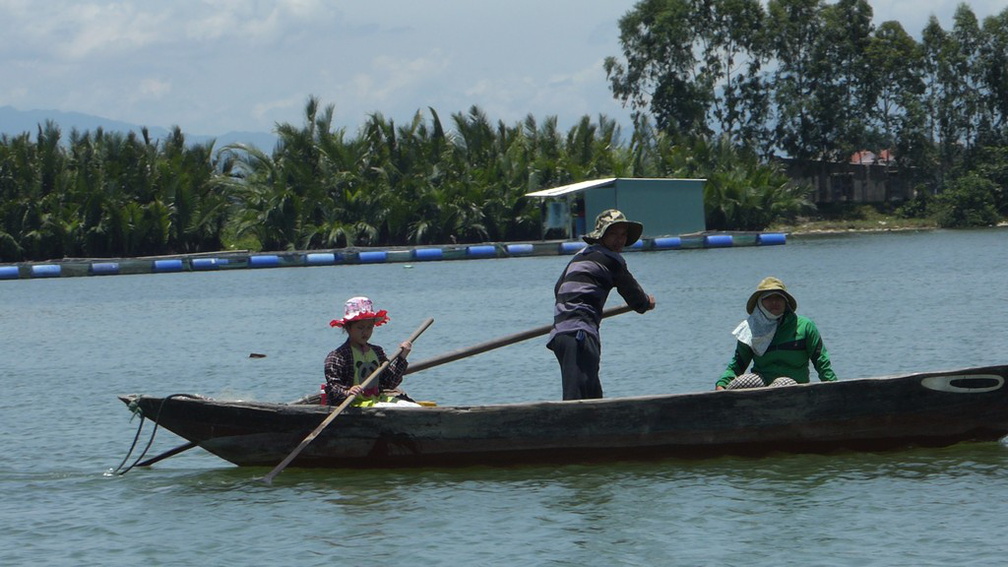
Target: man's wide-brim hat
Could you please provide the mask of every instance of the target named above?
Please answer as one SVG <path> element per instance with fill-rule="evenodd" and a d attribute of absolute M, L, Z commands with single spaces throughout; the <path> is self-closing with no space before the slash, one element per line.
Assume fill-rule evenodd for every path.
<path fill-rule="evenodd" d="M 347 323 L 364 320 L 374 320 L 376 327 L 384 324 L 390 320 L 386 310 L 374 311 L 373 304 L 369 298 L 361 296 L 348 299 L 344 306 L 344 315 L 342 319 L 335 319 L 330 322 L 330 327 L 344 327 Z"/>
<path fill-rule="evenodd" d="M 599 214 L 596 219 L 594 231 L 581 237 L 587 244 L 595 244 L 602 240 L 607 230 L 614 225 L 623 224 L 627 226 L 627 236 L 625 246 L 630 246 L 639 240 L 643 230 L 642 223 L 628 220 L 624 214 L 620 211 L 615 209 L 608 209 Z"/>
<path fill-rule="evenodd" d="M 747 313 L 752 314 L 759 299 L 766 295 L 776 293 L 782 295 L 786 300 L 792 312 L 797 311 L 797 301 L 787 292 L 785 284 L 779 279 L 775 277 L 765 277 L 758 285 L 756 291 L 751 294 L 746 305 Z"/>

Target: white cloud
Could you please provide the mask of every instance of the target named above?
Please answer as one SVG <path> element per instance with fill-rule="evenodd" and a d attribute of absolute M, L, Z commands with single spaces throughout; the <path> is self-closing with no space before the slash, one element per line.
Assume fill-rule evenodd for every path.
<path fill-rule="evenodd" d="M 147 78 L 140 81 L 138 90 L 141 95 L 154 99 L 160 99 L 172 92 L 172 86 L 170 82 L 153 78 Z"/>
<path fill-rule="evenodd" d="M 451 59 L 442 55 L 438 50 L 434 50 L 429 56 L 416 58 L 401 58 L 386 55 L 374 58 L 367 74 L 359 75 L 355 82 L 361 87 L 357 91 L 358 96 L 368 99 L 375 103 L 387 102 L 400 93 L 415 93 L 420 86 L 436 84 L 451 66 Z M 370 78 L 366 80 L 360 80 L 366 76 Z"/>
<path fill-rule="evenodd" d="M 285 99 L 267 101 L 255 104 L 253 107 L 252 115 L 258 119 L 262 119 L 267 117 L 279 110 L 285 113 L 292 112 L 299 112 L 307 101 L 303 98 L 290 97 Z"/>
<path fill-rule="evenodd" d="M 162 13 L 138 9 L 128 4 L 113 4 L 103 5 L 83 3 L 69 6 L 49 22 L 49 28 L 40 30 L 47 41 L 51 39 L 55 57 L 74 61 L 85 60 L 96 55 L 109 54 L 127 54 L 143 47 L 159 41 L 159 30 L 164 27 L 165 19 Z"/>
<path fill-rule="evenodd" d="M 197 14 L 187 10 L 176 10 L 176 17 L 185 20 L 186 35 L 189 40 L 199 42 L 228 38 L 248 43 L 277 41 L 286 35 L 305 28 L 317 31 L 337 13 L 326 3 L 312 0 L 294 1 L 289 0 L 277 2 L 202 2 Z"/>
<path fill-rule="evenodd" d="M 579 0 L 484 2 L 468 0 L 334 2 L 322 0 L 0 0 L 0 104 L 24 109 L 47 108 L 88 113 L 153 126 L 177 125 L 194 134 L 211 134 L 237 130 L 269 131 L 277 121 L 301 124 L 305 100 L 313 95 L 336 108 L 336 120 L 353 130 L 373 111 L 402 121 L 430 105 L 444 117 L 479 105 L 491 119 L 515 123 L 530 114 L 539 119 L 555 115 L 563 126 L 585 115 L 622 119 L 630 114 L 611 97 L 601 62 L 608 55 L 619 55 L 618 21 L 636 2 L 586 2 Z M 910 34 L 918 34 L 933 12 L 947 29 L 959 0 L 870 0 L 878 22 L 899 19 Z M 1004 9 L 1004 0 L 972 0 L 971 7 L 981 19 Z"/>

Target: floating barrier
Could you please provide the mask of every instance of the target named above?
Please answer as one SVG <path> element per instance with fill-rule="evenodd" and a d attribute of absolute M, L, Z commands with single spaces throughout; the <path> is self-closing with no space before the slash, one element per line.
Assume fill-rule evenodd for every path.
<path fill-rule="evenodd" d="M 391 250 L 387 252 L 386 261 L 389 262 L 408 262 L 413 260 L 413 250 Z"/>
<path fill-rule="evenodd" d="M 249 257 L 248 264 L 250 268 L 255 268 L 278 267 L 280 264 L 280 259 L 278 255 L 255 255 Z"/>
<path fill-rule="evenodd" d="M 228 259 L 208 258 L 194 258 L 189 262 L 193 270 L 209 270 L 218 269 L 223 265 L 228 265 Z"/>
<path fill-rule="evenodd" d="M 31 268 L 31 273 L 32 277 L 57 277 L 61 275 L 61 266 L 57 265 L 49 264 L 47 265 L 33 265 Z"/>
<path fill-rule="evenodd" d="M 444 256 L 442 248 L 420 248 L 413 251 L 413 255 L 414 259 L 423 261 L 436 260 L 442 260 Z"/>
<path fill-rule="evenodd" d="M 565 242 L 561 243 L 560 248 L 561 254 L 573 254 L 578 252 L 584 248 L 587 247 L 587 243 L 580 241 L 576 241 L 574 242 Z"/>
<path fill-rule="evenodd" d="M 358 253 L 358 258 L 361 263 L 383 263 L 387 261 L 388 255 L 387 251 L 366 251 Z"/>
<path fill-rule="evenodd" d="M 756 237 L 756 245 L 782 245 L 786 243 L 786 234 L 782 233 L 768 233 L 766 234 L 758 234 Z"/>
<path fill-rule="evenodd" d="M 681 237 L 663 237 L 661 238 L 656 238 L 653 243 L 655 249 L 663 250 L 670 249 L 679 249 L 682 245 Z"/>
<path fill-rule="evenodd" d="M 330 265 L 335 264 L 338 260 L 336 253 L 308 253 L 305 258 L 305 263 L 308 265 Z"/>
<path fill-rule="evenodd" d="M 514 256 L 531 255 L 534 253 L 534 246 L 531 244 L 507 244 L 506 249 L 507 253 Z"/>
<path fill-rule="evenodd" d="M 713 248 L 718 247 L 731 247 L 733 244 L 733 239 L 732 235 L 706 235 L 704 238 L 704 246 Z"/>
<path fill-rule="evenodd" d="M 153 263 L 153 272 L 178 272 L 183 270 L 183 263 L 181 259 L 166 259 L 164 260 L 155 260 Z"/>
<path fill-rule="evenodd" d="M 143 258 L 116 261 L 86 260 L 65 260 L 50 264 L 17 264 L 0 265 L 0 280 L 25 278 L 64 277 L 216 270 L 226 268 L 248 268 L 345 265 L 377 263 L 409 263 L 415 261 L 445 261 L 469 259 L 532 256 L 573 255 L 588 246 L 583 240 L 563 242 L 546 240 L 533 242 L 430 246 L 411 248 L 406 247 L 390 250 L 361 250 L 353 248 L 338 252 L 283 252 L 272 254 L 250 254 L 246 251 L 220 252 L 218 258 L 200 255 L 153 259 Z M 778 245 L 786 244 L 786 233 L 719 233 L 649 238 L 644 238 L 625 248 L 624 252 Z"/>
<path fill-rule="evenodd" d="M 101 262 L 99 263 L 92 263 L 91 268 L 91 273 L 94 275 L 116 275 L 120 273 L 120 267 L 118 262 Z"/>
<path fill-rule="evenodd" d="M 497 250 L 496 246 L 490 245 L 475 245 L 466 247 L 466 256 L 470 258 L 488 258 L 497 256 Z"/>

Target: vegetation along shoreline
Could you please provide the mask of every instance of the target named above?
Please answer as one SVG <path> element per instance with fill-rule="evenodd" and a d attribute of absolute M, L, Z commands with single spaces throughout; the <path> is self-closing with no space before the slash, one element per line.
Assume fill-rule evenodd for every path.
<path fill-rule="evenodd" d="M 234 250 L 277 251 L 529 241 L 539 237 L 542 211 L 525 193 L 604 177 L 704 179 L 704 218 L 708 231 L 816 230 L 876 227 L 953 228 L 999 225 L 1008 215 L 1008 83 L 1002 79 L 1008 44 L 1008 9 L 979 21 L 968 4 L 959 5 L 950 31 L 932 18 L 917 40 L 893 20 L 874 26 L 868 2 L 718 1 L 707 3 L 639 2 L 619 20 L 621 55 L 607 58 L 604 67 L 613 96 L 633 110 L 633 128 L 627 137 L 614 119 L 585 116 L 567 131 L 559 130 L 557 116 L 527 118 L 511 125 L 489 117 L 477 105 L 444 119 L 434 108 L 419 111 L 408 123 L 396 123 L 375 112 L 353 133 L 333 122 L 334 108 L 309 95 L 301 125 L 276 124 L 277 145 L 270 151 L 244 145 L 189 144 L 178 126 L 160 140 L 147 132 L 64 131 L 50 120 L 33 132 L 0 136 L 0 263 L 49 261 L 62 258 L 124 258 Z M 869 197 L 867 170 L 882 176 L 882 197 Z"/>

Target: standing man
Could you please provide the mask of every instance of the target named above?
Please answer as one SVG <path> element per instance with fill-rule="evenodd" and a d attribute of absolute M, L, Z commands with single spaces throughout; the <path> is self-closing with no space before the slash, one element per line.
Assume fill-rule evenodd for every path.
<path fill-rule="evenodd" d="M 655 307 L 655 298 L 645 292 L 629 271 L 621 252 L 625 246 L 631 246 L 641 237 L 643 227 L 641 223 L 628 220 L 622 212 L 609 208 L 597 217 L 594 231 L 582 237 L 589 245 L 571 259 L 555 286 L 554 323 L 547 346 L 554 353 L 561 367 L 564 400 L 603 398 L 603 393 L 599 377 L 600 347 L 599 328 L 606 299 L 614 287 L 632 309 L 642 314 Z"/>

